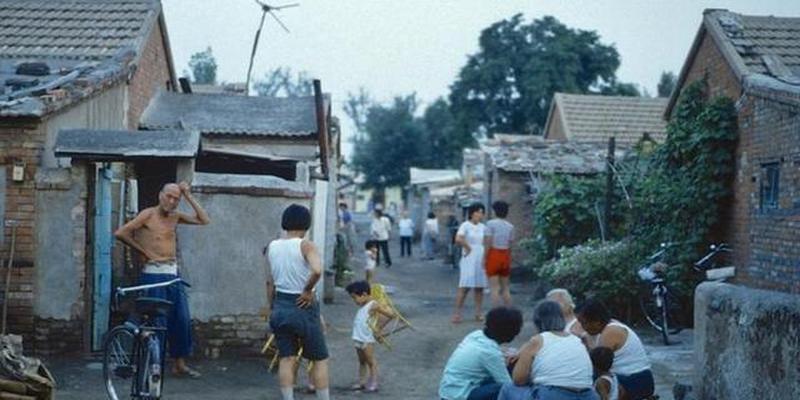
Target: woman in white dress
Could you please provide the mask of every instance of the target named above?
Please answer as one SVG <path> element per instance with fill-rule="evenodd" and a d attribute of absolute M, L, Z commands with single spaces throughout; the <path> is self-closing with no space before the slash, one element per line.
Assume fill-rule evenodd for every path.
<path fill-rule="evenodd" d="M 475 319 L 481 321 L 483 317 L 481 309 L 484 289 L 488 284 L 484 266 L 485 258 L 484 242 L 485 230 L 485 225 L 481 222 L 485 212 L 484 204 L 476 203 L 468 208 L 468 220 L 461 224 L 457 232 L 455 242 L 463 248 L 460 264 L 460 274 L 459 285 L 456 298 L 456 308 L 452 320 L 454 324 L 462 321 L 462 309 L 467 295 L 470 289 L 474 289 L 475 303 Z"/>

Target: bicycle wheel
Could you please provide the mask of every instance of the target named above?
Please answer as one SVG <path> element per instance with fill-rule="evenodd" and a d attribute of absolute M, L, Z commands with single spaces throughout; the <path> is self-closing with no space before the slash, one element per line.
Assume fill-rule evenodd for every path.
<path fill-rule="evenodd" d="M 138 359 L 139 351 L 136 336 L 127 326 L 117 326 L 108 333 L 104 342 L 103 373 L 107 394 L 111 400 L 117 400 L 135 398 L 132 394 L 136 391 L 135 385 L 138 374 L 139 363 Z"/>
<path fill-rule="evenodd" d="M 653 292 L 653 286 L 650 290 L 646 290 L 644 294 L 640 297 L 640 307 L 648 323 L 661 334 L 665 345 L 669 345 L 668 335 L 673 335 L 679 333 L 683 328 L 680 322 L 683 315 L 682 309 L 679 303 L 671 291 L 664 287 L 664 292 L 661 296 L 660 305 L 657 297 Z"/>
<path fill-rule="evenodd" d="M 138 369 L 142 372 L 137 375 L 139 392 L 141 400 L 160 400 L 161 394 L 163 383 L 163 377 L 162 372 L 163 364 L 160 355 L 160 347 L 159 342 L 153 335 L 144 340 L 145 345 L 140 346 L 138 361 L 139 365 Z"/>

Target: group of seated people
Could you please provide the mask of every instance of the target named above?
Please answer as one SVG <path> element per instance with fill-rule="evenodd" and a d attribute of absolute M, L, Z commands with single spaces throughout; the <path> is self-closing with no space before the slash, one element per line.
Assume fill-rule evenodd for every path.
<path fill-rule="evenodd" d="M 537 332 L 518 351 L 501 346 L 513 341 L 523 326 L 523 317 L 519 310 L 509 307 L 497 307 L 488 312 L 483 329 L 472 332 L 463 339 L 447 362 L 439 388 L 439 397 L 444 400 L 618 400 L 650 399 L 654 392 L 654 381 L 650 363 L 642 343 L 636 333 L 624 324 L 612 318 L 604 303 L 590 298 L 576 308 L 569 293 L 563 289 L 556 289 L 548 293 L 546 299 L 538 303 L 533 312 L 533 323 Z"/>

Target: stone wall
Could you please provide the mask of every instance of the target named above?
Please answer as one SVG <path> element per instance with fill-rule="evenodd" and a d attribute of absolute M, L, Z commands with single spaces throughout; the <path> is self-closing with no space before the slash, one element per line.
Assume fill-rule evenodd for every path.
<path fill-rule="evenodd" d="M 695 379 L 693 391 L 700 400 L 739 400 L 752 399 L 791 400 L 800 398 L 800 296 L 721 283 L 708 282 L 699 285 L 695 293 L 695 371 L 702 371 Z"/>

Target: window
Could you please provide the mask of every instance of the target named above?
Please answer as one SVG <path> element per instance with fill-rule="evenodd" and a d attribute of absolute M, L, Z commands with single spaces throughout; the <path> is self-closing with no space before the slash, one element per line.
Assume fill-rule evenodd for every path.
<path fill-rule="evenodd" d="M 760 206 L 761 210 L 765 210 L 778 208 L 779 200 L 780 163 L 777 163 L 762 164 L 762 178 L 760 188 Z"/>

